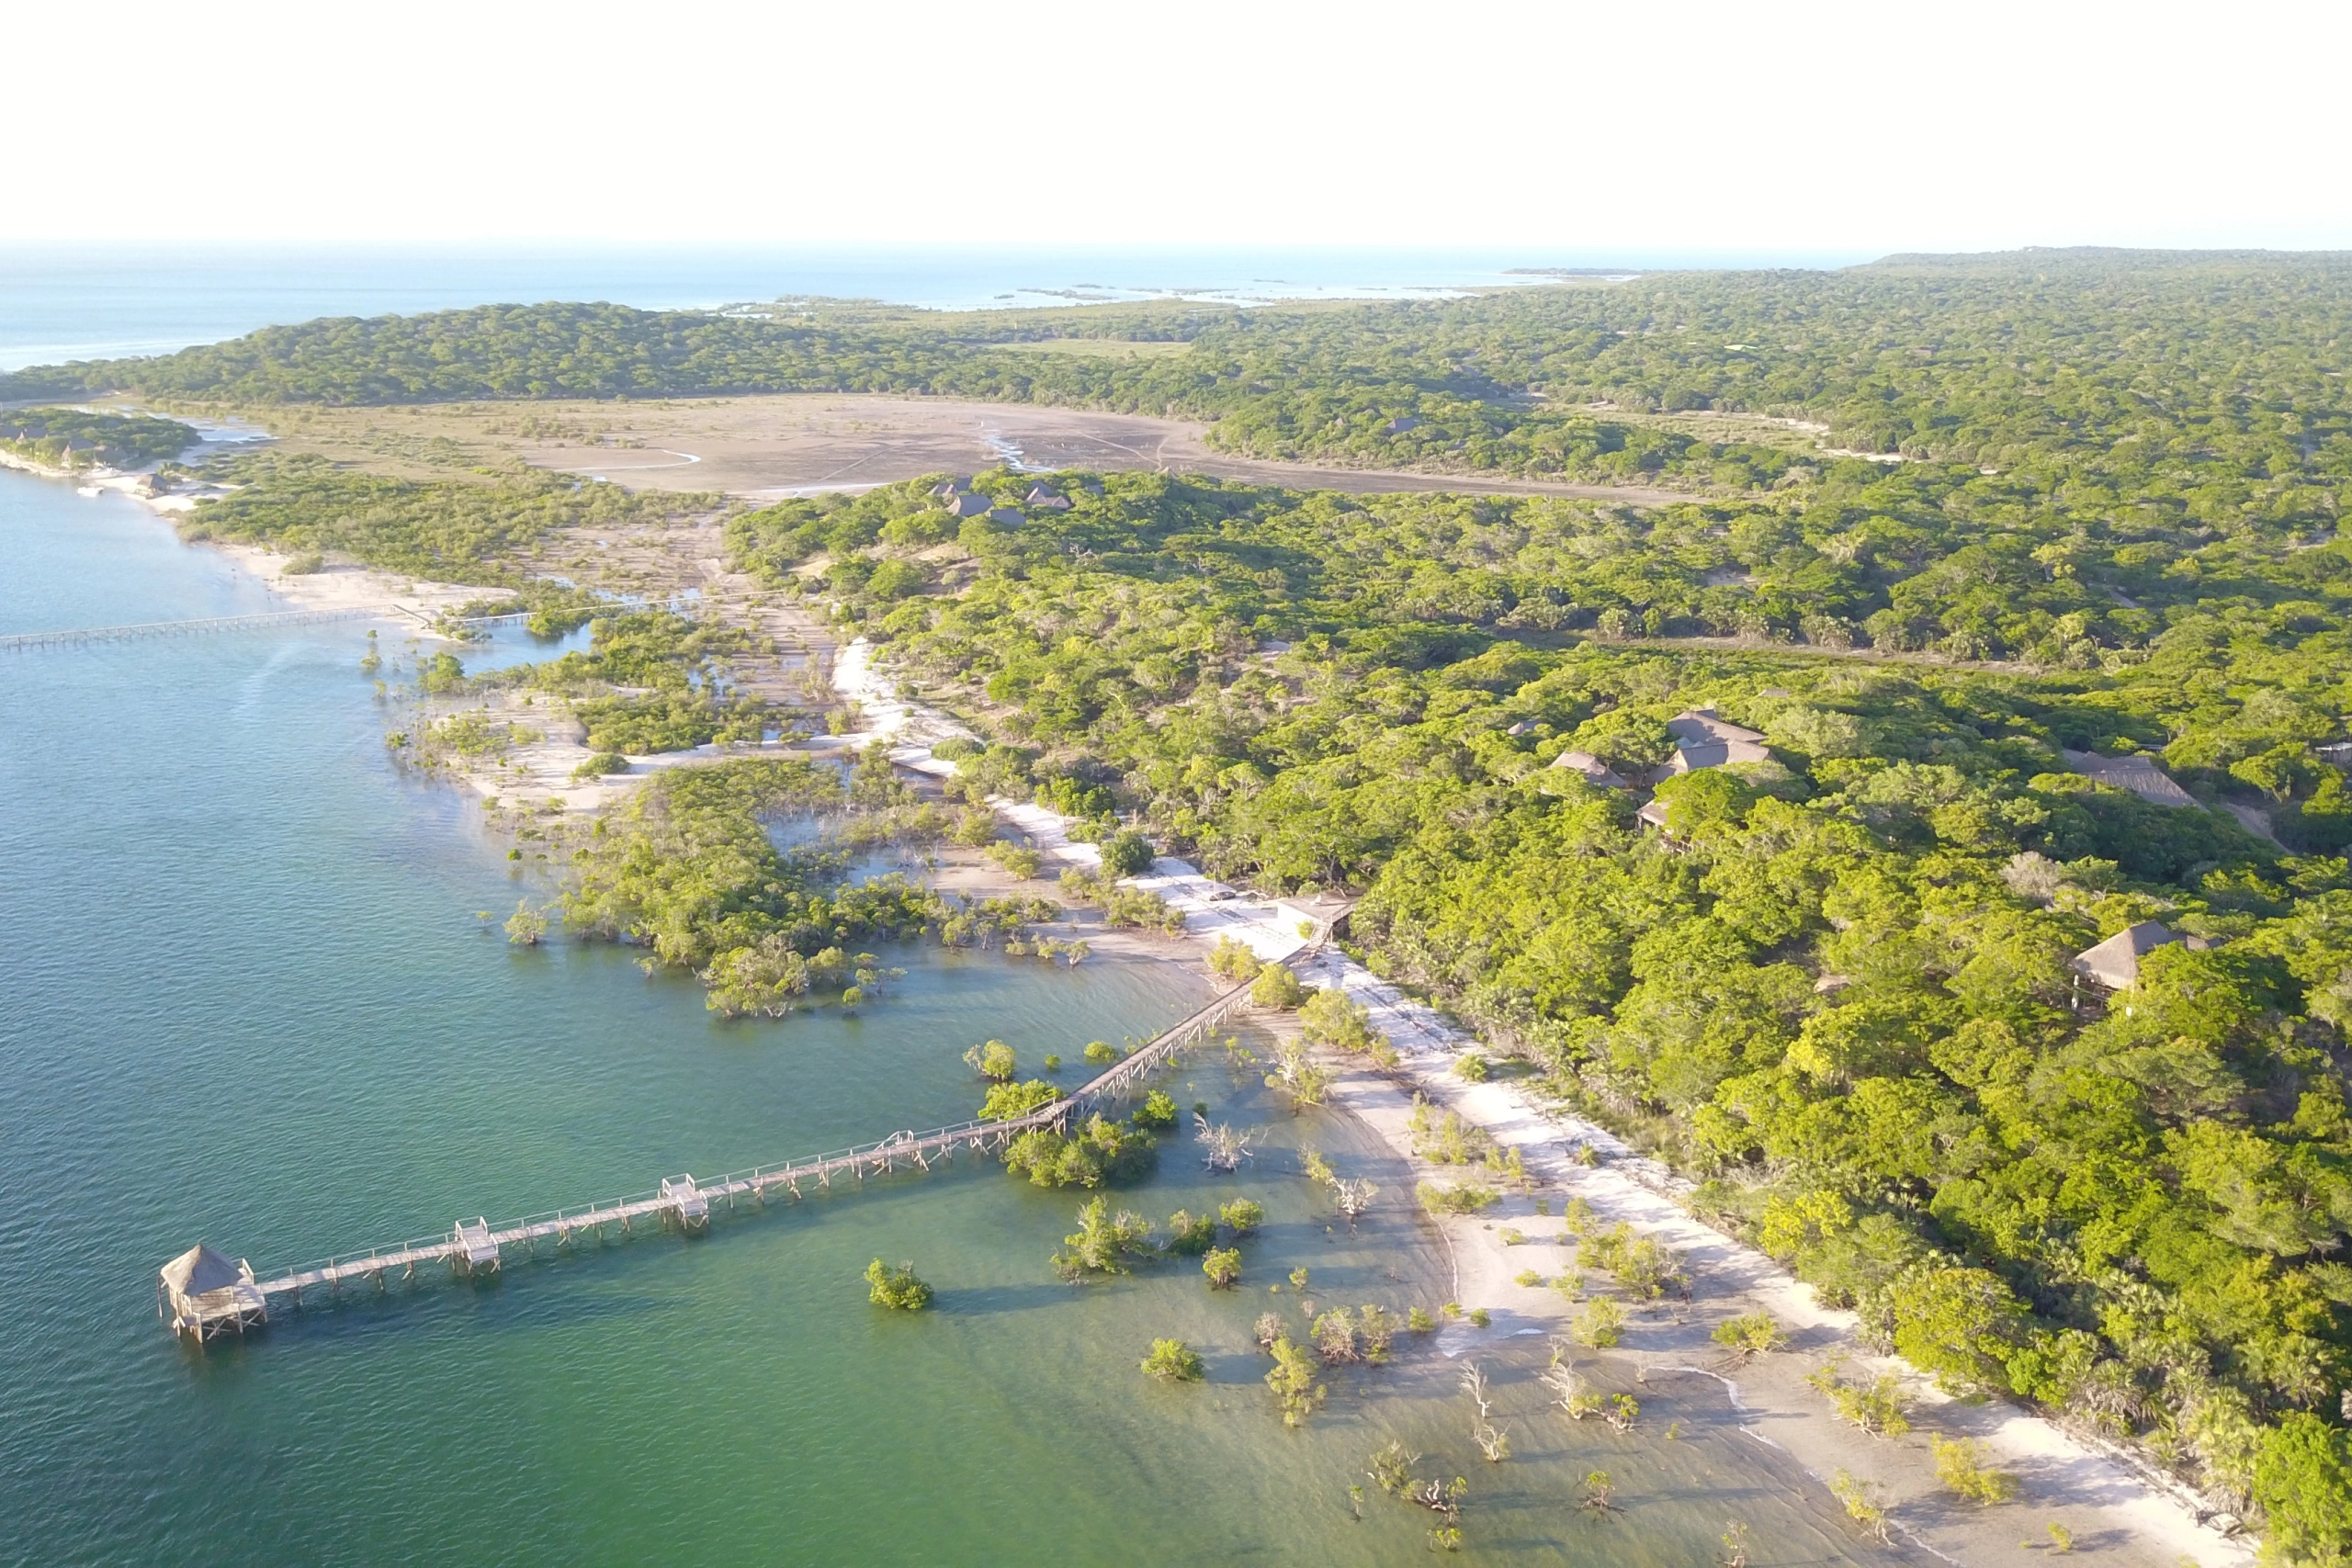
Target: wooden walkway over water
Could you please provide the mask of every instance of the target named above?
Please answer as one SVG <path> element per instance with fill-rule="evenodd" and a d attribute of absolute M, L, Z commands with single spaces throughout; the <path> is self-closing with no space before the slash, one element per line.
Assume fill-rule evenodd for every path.
<path fill-rule="evenodd" d="M 443 1265 L 450 1277 L 499 1270 L 512 1247 L 536 1258 L 542 1244 L 554 1252 L 634 1236 L 641 1229 L 706 1232 L 715 1208 L 798 1200 L 832 1189 L 838 1178 L 853 1184 L 910 1168 L 926 1172 L 963 1153 L 993 1154 L 1024 1133 L 1047 1128 L 1066 1129 L 1082 1111 L 1136 1094 L 1147 1078 L 1185 1049 L 1210 1037 L 1247 999 L 1247 983 L 1223 994 L 1069 1095 L 1025 1117 L 1000 1122 L 969 1121 L 923 1133 L 906 1131 L 845 1149 L 704 1179 L 686 1175 L 669 1178 L 650 1192 L 493 1224 L 482 1217 L 458 1221 L 443 1235 L 331 1258 L 243 1285 L 243 1292 L 224 1289 L 196 1297 L 165 1289 L 159 1296 L 159 1312 L 177 1332 L 202 1342 L 266 1323 L 269 1306 L 301 1308 L 322 1291 L 337 1300 L 347 1291 L 375 1292 L 417 1278 L 419 1265 Z M 256 1314 L 252 1292 L 265 1303 Z"/>
<path fill-rule="evenodd" d="M 273 630 L 357 620 L 390 621 L 403 616 L 430 631 L 440 624 L 404 606 L 308 609 L 220 617 L 0 635 L 0 653 L 221 633 Z M 527 622 L 529 612 L 458 618 L 452 625 L 475 628 Z"/>
<path fill-rule="evenodd" d="M 249 630 L 267 630 L 384 616 L 379 609 L 350 608 L 301 610 L 154 623 L 0 635 L 0 651 L 17 651 Z"/>

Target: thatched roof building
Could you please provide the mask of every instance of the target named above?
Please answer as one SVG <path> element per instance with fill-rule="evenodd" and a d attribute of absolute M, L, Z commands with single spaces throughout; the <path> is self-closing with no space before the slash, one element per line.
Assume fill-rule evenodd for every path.
<path fill-rule="evenodd" d="M 2137 923 L 2075 956 L 2068 964 L 2071 971 L 2110 990 L 2126 989 L 2136 982 L 2142 956 L 2156 948 L 2183 941 L 2159 922 L 2149 920 Z"/>
<path fill-rule="evenodd" d="M 266 1299 L 256 1285 L 251 1268 L 241 1260 L 234 1263 L 202 1243 L 164 1265 L 159 1274 L 159 1312 L 167 1317 L 175 1332 L 191 1335 L 200 1342 L 221 1334 L 261 1326 L 267 1322 Z"/>
<path fill-rule="evenodd" d="M 1761 734 L 1722 719 L 1713 708 L 1689 709 L 1668 722 L 1666 728 L 1677 750 L 1652 775 L 1653 784 L 1687 772 L 1735 762 L 1758 762 L 1771 760 Z"/>
<path fill-rule="evenodd" d="M 2143 753 L 2118 758 L 2107 758 L 2093 752 L 2067 750 L 2064 753 L 2075 771 L 2100 784 L 2129 791 L 2156 805 L 2171 807 L 2192 807 L 2198 802 Z"/>
<path fill-rule="evenodd" d="M 1606 763 L 1591 753 L 1577 750 L 1565 751 L 1549 765 L 1553 769 L 1572 771 L 1579 773 L 1590 784 L 1603 787 L 1623 789 L 1630 787 L 1629 783 Z"/>

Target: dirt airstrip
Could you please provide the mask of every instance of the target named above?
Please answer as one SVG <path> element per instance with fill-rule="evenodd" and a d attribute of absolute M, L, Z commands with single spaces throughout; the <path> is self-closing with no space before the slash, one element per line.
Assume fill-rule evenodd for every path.
<path fill-rule="evenodd" d="M 699 400 L 467 403 L 352 409 L 272 410 L 270 424 L 289 449 L 311 450 L 381 471 L 439 469 L 516 458 L 546 469 L 597 476 L 632 488 L 725 493 L 762 500 L 835 489 L 860 489 L 943 471 L 968 473 L 1007 462 L 1035 469 L 1149 470 L 1193 473 L 1255 483 L 1368 493 L 1419 491 L 1554 495 L 1657 505 L 1691 497 L 1661 489 L 1527 481 L 1476 475 L 1353 468 L 1237 458 L 1206 445 L 1204 425 L 1182 421 L 1064 408 L 854 394 L 797 394 Z"/>

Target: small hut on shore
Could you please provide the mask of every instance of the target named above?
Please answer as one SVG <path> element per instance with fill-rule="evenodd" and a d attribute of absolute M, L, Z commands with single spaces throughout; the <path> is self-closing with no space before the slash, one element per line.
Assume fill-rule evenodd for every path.
<path fill-rule="evenodd" d="M 199 1244 L 164 1266 L 158 1279 L 159 1314 L 165 1316 L 176 1333 L 190 1336 L 201 1343 L 232 1331 L 239 1335 L 267 1323 L 266 1299 L 257 1286 L 251 1267 L 241 1260 L 232 1262 L 206 1245 Z"/>

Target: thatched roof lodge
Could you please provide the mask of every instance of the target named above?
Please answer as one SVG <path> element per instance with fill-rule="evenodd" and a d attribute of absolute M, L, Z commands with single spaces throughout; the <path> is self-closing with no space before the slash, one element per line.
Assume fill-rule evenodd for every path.
<path fill-rule="evenodd" d="M 2194 807 L 2198 802 L 2143 753 L 2110 759 L 2093 752 L 2067 750 L 2064 753 L 2073 770 L 2100 784 L 2129 791 L 2156 805 L 2171 807 Z"/>
<path fill-rule="evenodd" d="M 241 1334 L 267 1323 L 266 1299 L 256 1284 L 251 1267 L 241 1260 L 233 1263 L 206 1245 L 200 1244 L 164 1265 L 160 1272 L 158 1289 L 159 1314 L 165 1316 L 175 1332 L 194 1337 L 200 1343 L 226 1333 Z"/>
<path fill-rule="evenodd" d="M 2140 921 L 2070 959 L 2069 969 L 2111 991 L 2127 989 L 2136 982 L 2142 956 L 2156 948 L 2184 941 L 2156 920 Z"/>
<path fill-rule="evenodd" d="M 1760 762 L 1771 760 L 1762 734 L 1725 721 L 1712 707 L 1688 710 L 1667 722 L 1666 728 L 1677 750 L 1652 774 L 1652 784 L 1698 769 L 1722 766 L 1732 762 Z"/>
<path fill-rule="evenodd" d="M 1561 754 L 1549 766 L 1554 769 L 1573 771 L 1581 774 L 1588 783 L 1602 787 L 1620 789 L 1630 788 L 1629 784 L 1611 767 L 1592 753 L 1577 750 L 1568 750 Z"/>

